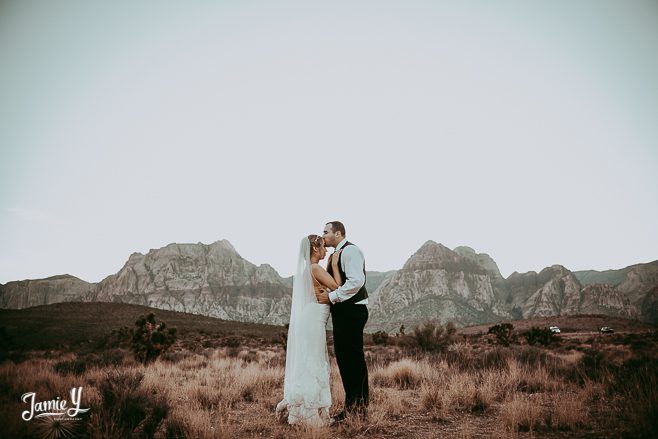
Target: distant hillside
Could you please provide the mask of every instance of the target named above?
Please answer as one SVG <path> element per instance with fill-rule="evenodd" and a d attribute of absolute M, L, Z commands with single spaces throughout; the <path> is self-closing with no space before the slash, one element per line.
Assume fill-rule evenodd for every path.
<path fill-rule="evenodd" d="M 277 326 L 229 321 L 194 314 L 156 309 L 139 305 L 116 303 L 91 303 L 69 302 L 28 308 L 21 310 L 12 310 L 0 309 L 0 324 L 14 347 L 22 349 L 51 349 L 61 347 L 70 347 L 81 343 L 94 342 L 109 334 L 111 330 L 126 326 L 132 328 L 139 316 L 154 313 L 158 321 L 165 321 L 169 327 L 176 327 L 180 335 L 191 333 L 200 333 L 213 334 L 219 337 L 229 336 L 260 337 L 268 340 L 282 331 L 282 326 Z"/>

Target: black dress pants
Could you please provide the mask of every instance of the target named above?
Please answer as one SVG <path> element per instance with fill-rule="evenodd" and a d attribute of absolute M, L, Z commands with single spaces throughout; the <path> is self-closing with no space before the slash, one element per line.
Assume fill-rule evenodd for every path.
<path fill-rule="evenodd" d="M 366 414 L 369 401 L 368 372 L 363 349 L 363 331 L 368 318 L 368 310 L 366 305 L 348 304 L 335 304 L 331 306 L 331 313 L 333 329 L 334 347 L 337 363 L 345 392 L 345 411 Z"/>

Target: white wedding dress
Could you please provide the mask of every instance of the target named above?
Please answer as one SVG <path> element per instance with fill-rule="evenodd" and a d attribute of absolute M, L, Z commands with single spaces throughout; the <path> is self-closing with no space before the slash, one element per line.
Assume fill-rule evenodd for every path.
<path fill-rule="evenodd" d="M 277 404 L 276 412 L 280 417 L 287 408 L 289 424 L 301 424 L 313 426 L 325 426 L 329 424 L 329 409 L 332 403 L 330 388 L 330 370 L 326 339 L 326 324 L 330 312 L 329 305 L 317 303 L 311 274 L 310 243 L 306 237 L 301 242 L 296 274 L 293 281 L 293 288 L 290 325 L 288 331 L 284 386 L 284 399 Z"/>

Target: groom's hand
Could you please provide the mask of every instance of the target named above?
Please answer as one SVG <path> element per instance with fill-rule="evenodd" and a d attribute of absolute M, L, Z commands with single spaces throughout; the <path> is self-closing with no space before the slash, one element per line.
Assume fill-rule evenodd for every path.
<path fill-rule="evenodd" d="M 330 304 L 330 303 L 327 290 L 321 290 L 317 291 L 316 289 L 315 295 L 316 293 L 316 298 L 318 303 L 323 304 Z"/>

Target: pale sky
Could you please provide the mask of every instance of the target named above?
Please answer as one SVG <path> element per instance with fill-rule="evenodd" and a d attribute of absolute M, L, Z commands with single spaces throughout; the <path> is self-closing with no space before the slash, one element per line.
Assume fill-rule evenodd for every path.
<path fill-rule="evenodd" d="M 68 273 L 94 283 L 119 270 L 131 254 L 173 243 L 207 243 L 226 238 L 251 263 L 269 263 L 283 276 L 292 275 L 300 237 L 321 231 L 326 221 L 338 219 L 346 223 L 348 238 L 363 249 L 368 270 L 398 269 L 428 239 L 453 248 L 462 244 L 493 256 L 504 276 L 560 263 L 571 270 L 618 268 L 658 259 L 658 1 L 350 1 L 342 2 L 276 1 L 3 1 L 0 5 L 0 283 Z"/>

